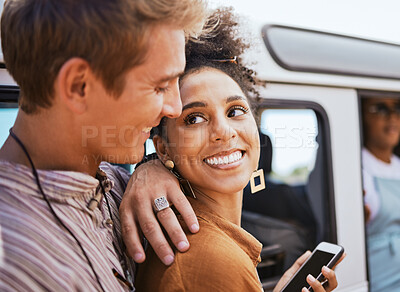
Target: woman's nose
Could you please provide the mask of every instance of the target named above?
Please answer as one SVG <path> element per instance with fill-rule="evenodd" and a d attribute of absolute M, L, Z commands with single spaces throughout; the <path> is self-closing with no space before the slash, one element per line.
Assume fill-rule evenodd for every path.
<path fill-rule="evenodd" d="M 229 121 L 225 118 L 221 118 L 217 119 L 214 119 L 210 137 L 212 142 L 217 142 L 219 141 L 224 142 L 234 138 L 237 136 L 237 132 L 235 128 L 230 125 Z"/>

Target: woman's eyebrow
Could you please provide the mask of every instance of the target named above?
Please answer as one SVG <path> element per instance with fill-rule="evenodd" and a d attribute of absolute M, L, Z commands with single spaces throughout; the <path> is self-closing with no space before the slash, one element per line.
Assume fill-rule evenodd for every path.
<path fill-rule="evenodd" d="M 183 111 L 190 108 L 197 107 L 206 107 L 207 105 L 207 103 L 203 102 L 193 102 L 189 103 L 184 106 L 183 105 L 182 111 Z"/>
<path fill-rule="evenodd" d="M 197 102 L 193 102 L 186 104 L 187 105 L 183 106 L 182 111 L 183 111 L 190 108 L 197 107 L 207 107 L 207 103 L 206 102 L 202 102 L 196 101 Z M 246 98 L 242 96 L 236 95 L 235 96 L 231 96 L 226 99 L 226 103 L 229 103 L 238 100 L 245 100 L 246 102 Z"/>
<path fill-rule="evenodd" d="M 238 100 L 245 100 L 246 102 L 246 98 L 242 96 L 236 95 L 235 96 L 231 96 L 226 99 L 226 103 L 228 103 Z"/>

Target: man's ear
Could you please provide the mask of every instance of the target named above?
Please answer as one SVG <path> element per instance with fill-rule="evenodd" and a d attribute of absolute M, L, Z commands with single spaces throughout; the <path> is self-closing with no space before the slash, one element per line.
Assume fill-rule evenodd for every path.
<path fill-rule="evenodd" d="M 170 159 L 168 154 L 166 145 L 164 139 L 162 139 L 159 135 L 155 135 L 153 138 L 153 143 L 157 154 L 160 160 L 164 163 L 169 159 Z"/>
<path fill-rule="evenodd" d="M 72 111 L 78 114 L 81 114 L 85 112 L 87 108 L 87 92 L 86 87 L 88 79 L 92 75 L 90 67 L 87 61 L 83 59 L 79 58 L 72 58 L 65 62 L 62 66 L 57 76 L 55 85 L 56 89 L 61 101 Z"/>

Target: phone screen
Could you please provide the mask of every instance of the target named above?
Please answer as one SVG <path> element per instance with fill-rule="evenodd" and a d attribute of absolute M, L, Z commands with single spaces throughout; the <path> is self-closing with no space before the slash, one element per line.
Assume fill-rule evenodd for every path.
<path fill-rule="evenodd" d="M 310 274 L 316 278 L 321 272 L 322 267 L 330 262 L 335 255 L 335 254 L 330 253 L 317 250 L 315 252 L 305 265 L 301 269 L 292 280 L 289 284 L 282 292 L 287 292 L 300 291 L 303 287 L 307 287 L 311 286 L 306 282 L 306 277 Z"/>

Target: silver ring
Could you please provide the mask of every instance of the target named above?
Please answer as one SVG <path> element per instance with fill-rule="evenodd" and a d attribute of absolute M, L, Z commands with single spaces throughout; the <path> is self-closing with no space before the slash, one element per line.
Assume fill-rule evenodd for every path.
<path fill-rule="evenodd" d="M 161 196 L 161 197 L 155 199 L 154 202 L 155 211 L 158 212 L 159 212 L 169 207 L 170 207 L 170 205 L 165 196 Z"/>

